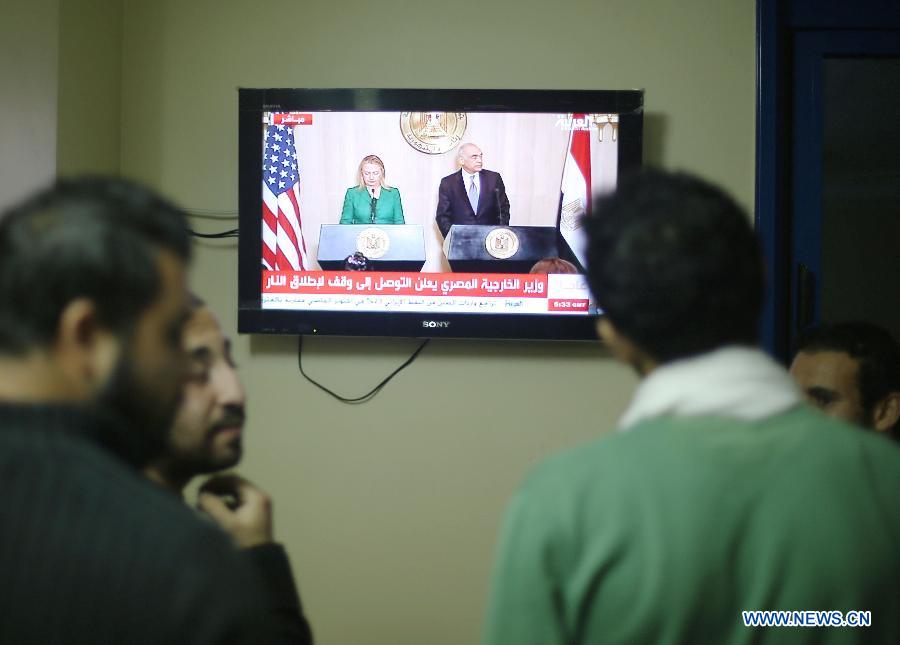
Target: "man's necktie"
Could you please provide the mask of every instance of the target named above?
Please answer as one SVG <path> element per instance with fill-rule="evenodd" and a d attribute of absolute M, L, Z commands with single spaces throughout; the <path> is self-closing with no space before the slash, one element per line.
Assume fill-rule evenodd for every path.
<path fill-rule="evenodd" d="M 473 210 L 473 212 L 477 214 L 478 196 L 478 192 L 477 188 L 475 184 L 475 175 L 470 176 L 470 184 L 468 192 L 468 198 Z"/>

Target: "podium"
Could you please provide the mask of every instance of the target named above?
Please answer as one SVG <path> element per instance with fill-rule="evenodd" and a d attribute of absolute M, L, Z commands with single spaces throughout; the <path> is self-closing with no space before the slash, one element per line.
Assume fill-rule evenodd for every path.
<path fill-rule="evenodd" d="M 544 258 L 560 256 L 566 252 L 562 247 L 564 241 L 556 228 L 551 226 L 515 226 L 459 225 L 454 224 L 451 228 L 445 246 L 445 252 L 452 271 L 457 272 L 486 273 L 528 273 L 535 263 Z M 511 231 L 514 235 L 510 236 L 503 231 Z"/>
<path fill-rule="evenodd" d="M 320 232 L 317 260 L 323 270 L 343 270 L 346 257 L 358 251 L 366 255 L 375 270 L 386 271 L 420 271 L 425 263 L 425 250 L 423 226 L 419 225 L 321 225 Z"/>

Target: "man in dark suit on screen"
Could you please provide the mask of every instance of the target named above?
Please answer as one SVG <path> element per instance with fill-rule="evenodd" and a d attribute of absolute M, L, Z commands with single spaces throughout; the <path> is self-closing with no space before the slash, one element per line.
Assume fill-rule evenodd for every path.
<path fill-rule="evenodd" d="M 471 143 L 461 144 L 458 150 L 458 161 L 460 170 L 442 179 L 440 183 L 436 219 L 441 234 L 446 237 L 452 224 L 509 225 L 509 203 L 502 178 L 499 173 L 483 169 L 483 155 L 481 149 Z"/>

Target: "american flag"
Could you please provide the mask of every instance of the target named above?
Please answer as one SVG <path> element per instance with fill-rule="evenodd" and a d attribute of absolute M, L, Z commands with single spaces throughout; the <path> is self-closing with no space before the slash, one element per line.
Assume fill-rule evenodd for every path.
<path fill-rule="evenodd" d="M 262 193 L 263 197 L 262 250 L 262 263 L 265 268 L 271 270 L 306 270 L 309 266 L 305 242 L 303 238 L 299 197 L 299 174 L 297 156 L 292 125 L 267 125 L 262 161 L 263 169 Z"/>

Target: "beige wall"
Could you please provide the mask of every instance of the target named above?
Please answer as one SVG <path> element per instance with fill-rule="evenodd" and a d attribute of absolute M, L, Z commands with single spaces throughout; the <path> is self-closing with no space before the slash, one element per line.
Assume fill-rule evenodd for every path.
<path fill-rule="evenodd" d="M 0 0 L 0 209 L 12 204 L 35 189 L 51 181 L 56 172 L 57 94 L 57 61 L 59 18 L 58 0 L 35 0 L 31 2 L 12 0 Z"/>
<path fill-rule="evenodd" d="M 304 1 L 123 0 L 119 78 L 111 61 L 99 84 L 112 100 L 120 82 L 119 115 L 112 108 L 104 123 L 119 122 L 121 172 L 154 185 L 190 208 L 229 212 L 236 210 L 236 87 L 357 87 L 646 88 L 645 154 L 651 162 L 699 172 L 727 186 L 746 207 L 752 203 L 754 116 L 754 4 L 735 0 L 550 2 L 517 1 L 429 3 L 314 0 Z M 624 407 L 636 381 L 595 345 L 435 341 L 371 403 L 351 406 L 338 403 L 303 380 L 297 372 L 295 338 L 238 337 L 235 352 L 251 399 L 247 457 L 241 469 L 275 495 L 277 533 L 288 547 L 320 645 L 450 645 L 477 641 L 497 528 L 507 498 L 530 465 L 547 454 L 607 432 Z M 304 364 L 309 373 L 346 396 L 360 394 L 379 381 L 414 349 L 416 341 L 312 338 L 304 344 Z M 192 282 L 234 331 L 236 302 L 236 245 L 227 242 L 200 244 Z M 61 81 L 61 112 L 71 115 L 79 98 L 72 78 Z M 77 124 L 61 116 L 61 152 L 75 149 Z M 105 145 L 89 148 L 99 170 L 118 161 Z M 202 231 L 231 228 L 233 221 L 194 220 Z M 117 35 L 99 21 L 92 27 L 98 40 Z M 91 76 L 84 64 L 96 54 L 83 53 L 77 76 Z M 117 135 L 91 119 L 90 131 Z M 67 169 L 83 163 L 67 152 Z"/>
<path fill-rule="evenodd" d="M 122 0 L 59 0 L 60 21 L 59 40 L 59 129 L 57 141 L 58 175 L 75 175 L 87 173 L 117 174 L 119 170 L 122 127 L 134 127 L 133 122 L 121 120 L 122 14 Z"/>

